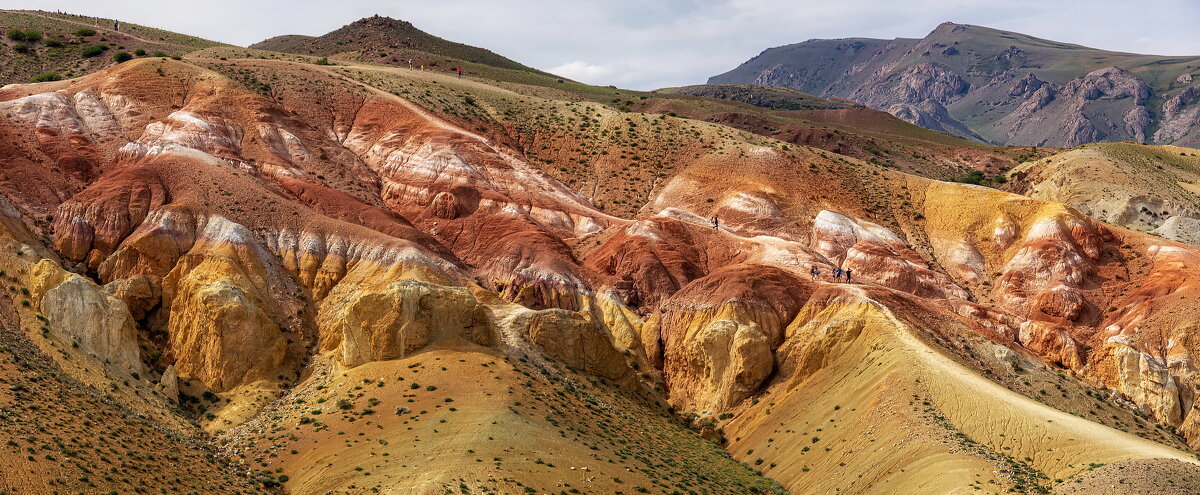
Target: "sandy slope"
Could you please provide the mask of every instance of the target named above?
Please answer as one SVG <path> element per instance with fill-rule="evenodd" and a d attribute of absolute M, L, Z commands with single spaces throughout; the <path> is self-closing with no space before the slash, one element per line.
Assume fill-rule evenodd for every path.
<path fill-rule="evenodd" d="M 922 332 L 893 317 L 888 310 L 853 293 L 838 295 L 832 304 L 814 311 L 812 322 L 788 331 L 799 344 L 781 349 L 781 379 L 731 420 L 726 428 L 735 457 L 758 466 L 796 493 L 973 493 L 976 485 L 988 492 L 1005 490 L 1015 479 L 1017 487 L 1048 486 L 1086 470 L 1093 463 L 1107 463 L 1133 458 L 1172 459 L 1194 464 L 1196 460 L 1177 450 L 1059 411 L 998 385 L 932 346 Z"/>

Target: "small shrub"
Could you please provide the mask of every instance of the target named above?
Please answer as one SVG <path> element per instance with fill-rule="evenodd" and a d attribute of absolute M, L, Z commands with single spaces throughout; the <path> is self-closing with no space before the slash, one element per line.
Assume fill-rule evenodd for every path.
<path fill-rule="evenodd" d="M 118 63 L 126 62 L 133 59 L 133 55 L 123 51 L 114 54 L 113 59 Z"/>
<path fill-rule="evenodd" d="M 17 41 L 22 41 L 26 40 L 26 33 L 19 29 L 10 29 L 7 33 L 7 38 Z"/>
<path fill-rule="evenodd" d="M 77 35 L 83 37 L 87 37 L 96 35 L 98 33 L 94 29 L 88 28 L 81 28 L 74 33 Z"/>
<path fill-rule="evenodd" d="M 101 55 L 108 47 L 101 45 L 93 45 L 95 46 L 90 46 L 84 49 L 82 53 L 83 57 L 95 57 Z"/>
<path fill-rule="evenodd" d="M 313 62 L 317 65 L 331 65 L 331 64 L 326 57 L 323 57 Z"/>
<path fill-rule="evenodd" d="M 22 43 L 18 43 L 13 47 L 16 52 L 24 54 L 28 54 L 31 50 L 28 44 Z"/>
<path fill-rule="evenodd" d="M 44 44 L 48 47 L 53 48 L 60 48 L 64 45 L 62 43 L 56 40 L 49 40 Z"/>
<path fill-rule="evenodd" d="M 34 30 L 28 30 L 24 32 L 25 40 L 31 42 L 36 42 L 42 39 L 43 37 L 42 33 L 38 31 Z"/>
<path fill-rule="evenodd" d="M 153 58 L 154 57 L 166 57 L 168 56 L 165 52 L 161 51 L 156 51 L 152 53 Z"/>
<path fill-rule="evenodd" d="M 135 50 L 134 54 L 139 57 L 143 57 L 147 55 L 147 54 L 146 50 L 142 49 L 138 48 L 140 49 Z"/>
<path fill-rule="evenodd" d="M 56 72 L 46 72 L 38 75 L 32 78 L 32 82 L 37 82 L 58 81 L 62 79 L 62 76 Z"/>
<path fill-rule="evenodd" d="M 972 170 L 965 175 L 954 179 L 955 182 L 977 185 L 983 185 L 985 182 L 985 177 L 982 171 Z"/>

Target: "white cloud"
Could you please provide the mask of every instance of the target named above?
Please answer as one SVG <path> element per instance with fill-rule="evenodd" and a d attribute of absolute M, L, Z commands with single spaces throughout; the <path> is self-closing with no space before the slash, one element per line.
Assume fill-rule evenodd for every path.
<path fill-rule="evenodd" d="M 610 66 L 590 64 L 586 62 L 577 60 L 543 70 L 574 80 L 590 84 L 607 84 L 608 79 L 613 71 Z"/>

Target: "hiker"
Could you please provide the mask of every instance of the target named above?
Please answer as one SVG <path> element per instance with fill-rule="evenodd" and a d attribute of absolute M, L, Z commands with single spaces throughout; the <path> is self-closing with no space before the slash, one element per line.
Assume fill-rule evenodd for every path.
<path fill-rule="evenodd" d="M 842 272 L 842 268 L 838 267 L 834 269 L 834 272 L 835 280 L 839 281 L 841 280 Z"/>
<path fill-rule="evenodd" d="M 820 273 L 820 269 L 815 265 L 813 265 L 810 271 L 811 276 L 812 274 L 812 279 L 813 281 L 817 281 L 819 277 Z"/>
<path fill-rule="evenodd" d="M 719 230 L 719 218 L 715 215 L 712 219 L 712 223 L 714 230 Z"/>
<path fill-rule="evenodd" d="M 118 32 L 119 32 L 119 23 L 118 21 L 114 19 L 113 24 L 114 22 L 114 30 Z"/>
<path fill-rule="evenodd" d="M 850 269 L 846 269 L 845 272 L 846 281 L 847 283 L 851 283 L 851 276 L 852 270 Z"/>
<path fill-rule="evenodd" d="M 457 70 L 458 78 L 462 78 L 463 71 L 461 67 L 457 67 L 456 70 Z"/>
<path fill-rule="evenodd" d="M 410 70 L 413 69 L 413 61 L 410 57 L 408 60 L 407 58 L 408 67 Z"/>

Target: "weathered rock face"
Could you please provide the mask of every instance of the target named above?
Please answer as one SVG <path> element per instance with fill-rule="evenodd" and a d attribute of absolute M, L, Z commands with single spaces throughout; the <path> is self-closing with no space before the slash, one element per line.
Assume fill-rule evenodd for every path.
<path fill-rule="evenodd" d="M 513 326 L 525 329 L 526 339 L 546 355 L 577 369 L 596 375 L 615 380 L 628 376 L 631 370 L 624 357 L 614 347 L 614 340 L 605 329 L 601 322 L 593 321 L 589 313 L 555 309 L 547 309 L 523 314 L 512 322 Z"/>
<path fill-rule="evenodd" d="M 944 23 L 921 39 L 894 39 L 815 40 L 770 49 L 729 72 L 710 78 L 709 83 L 773 85 L 802 90 L 819 96 L 849 98 L 921 126 L 971 139 L 1009 145 L 1070 146 L 1100 141 L 1152 141 L 1163 144 L 1196 145 L 1200 135 L 1191 131 L 1198 115 L 1194 108 L 1195 95 L 1178 86 L 1192 83 L 1195 58 L 1153 57 L 1086 49 L 979 26 Z M 1152 94 L 1164 99 L 1163 111 L 1157 114 L 1146 106 Z M 1082 64 L 1080 48 L 1089 53 Z"/>
<path fill-rule="evenodd" d="M 492 345 L 495 339 L 492 324 L 482 305 L 465 288 L 443 287 L 416 281 L 398 281 L 375 287 L 357 287 L 345 284 L 332 291 L 322 304 L 318 318 L 318 325 L 321 335 L 320 349 L 327 352 L 336 352 L 346 366 L 353 367 L 369 362 L 401 358 L 434 343 L 468 342 L 480 345 Z"/>
<path fill-rule="evenodd" d="M 1002 117 L 994 128 L 1004 130 L 1012 143 L 1071 146 L 1098 141 L 1112 141 L 1120 139 L 1146 142 L 1148 138 L 1146 131 L 1153 122 L 1146 103 L 1152 90 L 1147 83 L 1133 73 L 1117 67 L 1106 67 L 1091 72 L 1060 87 L 1042 83 L 1026 97 L 1013 112 Z M 1016 98 L 1029 93 L 1034 83 L 1025 78 L 1009 93 Z M 1037 138 L 1047 134 L 1044 128 L 1048 126 L 1056 131 L 1047 137 Z"/>
<path fill-rule="evenodd" d="M 178 380 L 178 376 L 173 364 L 164 370 L 159 381 L 159 390 L 164 396 L 170 400 L 177 400 L 179 396 Z"/>
<path fill-rule="evenodd" d="M 1158 227 L 1150 232 L 1168 239 L 1193 245 L 1200 245 L 1200 218 L 1180 215 L 1171 216 Z"/>
<path fill-rule="evenodd" d="M 737 404 L 757 391 L 774 370 L 773 349 L 783 341 L 784 328 L 790 323 L 810 290 L 802 280 L 782 270 L 752 265 L 734 265 L 697 280 L 664 303 L 662 312 L 643 326 L 643 341 L 661 341 L 665 379 L 672 392 L 671 401 L 679 409 L 714 415 Z"/>
<path fill-rule="evenodd" d="M 157 284 L 145 275 L 138 274 L 128 278 L 116 280 L 104 285 L 104 290 L 126 304 L 132 317 L 136 320 L 142 319 L 147 311 L 158 305 L 161 299 L 160 289 Z"/>
<path fill-rule="evenodd" d="M 1200 132 L 1196 132 L 1200 124 L 1200 85 L 1193 85 L 1165 101 L 1162 108 L 1162 122 L 1153 137 L 1156 143 L 1175 143 L 1182 146 L 1196 147 L 1200 145 Z"/>
<path fill-rule="evenodd" d="M 1018 97 L 1028 99 L 1049 83 L 1040 79 L 1032 73 L 1027 73 L 1013 84 L 1009 92 L 1010 96 Z M 997 79 L 1006 75 L 1015 75 L 1010 71 L 999 77 Z M 1048 92 L 1043 94 L 1050 94 Z"/>
<path fill-rule="evenodd" d="M 137 327 L 125 304 L 107 293 L 93 282 L 79 275 L 67 272 L 51 260 L 43 260 L 36 264 L 30 274 L 31 299 L 38 304 L 47 319 L 50 331 L 57 337 L 91 355 L 101 362 L 129 372 L 144 372 L 137 341 Z"/>
<path fill-rule="evenodd" d="M 1088 370 L 1090 375 L 1106 386 L 1116 391 L 1136 404 L 1147 414 L 1167 424 L 1179 425 L 1183 418 L 1179 385 L 1165 364 L 1154 357 L 1117 341 L 1109 341 L 1098 352 Z"/>
<path fill-rule="evenodd" d="M 900 119 L 913 124 L 933 130 L 959 136 L 973 136 L 975 140 L 982 140 L 971 130 L 967 126 L 953 118 L 949 113 L 944 105 L 935 100 L 925 100 L 917 103 L 894 103 L 886 107 L 887 112 Z"/>
<path fill-rule="evenodd" d="M 866 326 L 872 323 L 870 316 L 875 310 L 868 301 L 857 301 L 833 291 L 816 294 L 789 325 L 786 330 L 786 339 L 777 352 L 780 376 L 787 379 L 801 380 L 818 370 L 832 365 L 842 351 L 859 337 Z"/>
<path fill-rule="evenodd" d="M 165 282 L 164 297 L 169 297 L 170 321 L 167 329 L 170 339 L 169 349 L 175 360 L 175 366 L 180 376 L 200 379 L 210 390 L 225 391 L 254 381 L 275 379 L 280 373 L 286 357 L 287 343 L 282 332 L 269 316 L 260 290 L 236 272 L 237 268 L 226 261 L 211 259 L 199 262 L 195 267 L 172 274 Z"/>
<path fill-rule="evenodd" d="M 904 68 L 896 72 L 876 74 L 869 78 L 865 84 L 849 94 L 848 98 L 876 108 L 883 108 L 890 104 L 903 103 L 916 104 L 927 101 L 947 104 L 969 90 L 969 84 L 962 77 L 943 66 L 927 63 L 923 63 Z"/>

